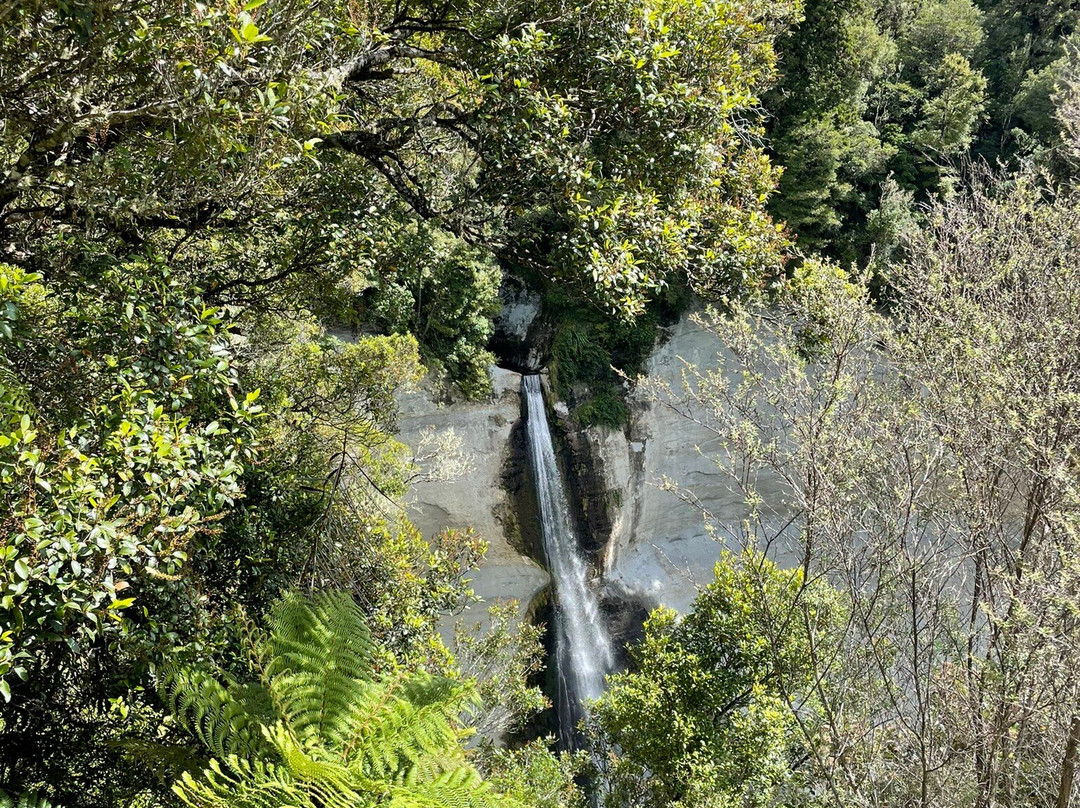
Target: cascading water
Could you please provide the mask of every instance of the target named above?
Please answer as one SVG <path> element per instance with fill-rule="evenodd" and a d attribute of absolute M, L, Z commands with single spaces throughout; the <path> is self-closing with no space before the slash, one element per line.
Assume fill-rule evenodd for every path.
<path fill-rule="evenodd" d="M 604 677 L 614 668 L 614 655 L 611 641 L 602 623 L 597 598 L 589 585 L 587 565 L 574 528 L 565 487 L 558 468 L 544 404 L 539 375 L 524 376 L 523 387 L 527 403 L 530 454 L 538 502 L 544 548 L 554 587 L 556 633 L 555 642 L 555 668 L 558 679 L 557 705 L 560 739 L 565 748 L 577 747 L 575 729 L 583 713 L 583 701 L 600 697 L 604 690 Z"/>

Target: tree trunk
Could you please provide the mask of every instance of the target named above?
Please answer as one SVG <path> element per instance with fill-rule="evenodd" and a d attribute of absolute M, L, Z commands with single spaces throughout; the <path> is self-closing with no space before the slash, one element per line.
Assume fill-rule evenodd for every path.
<path fill-rule="evenodd" d="M 1080 715 L 1076 715 L 1072 720 L 1061 772 L 1056 808 L 1068 808 L 1072 787 L 1074 773 L 1080 739 Z"/>

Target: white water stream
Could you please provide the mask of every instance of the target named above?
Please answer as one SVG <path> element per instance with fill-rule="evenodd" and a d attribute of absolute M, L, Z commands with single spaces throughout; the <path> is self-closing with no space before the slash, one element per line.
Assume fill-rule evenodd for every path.
<path fill-rule="evenodd" d="M 558 468 L 543 399 L 539 375 L 524 376 L 523 387 L 527 402 L 529 447 L 538 502 L 545 553 L 554 588 L 556 636 L 555 641 L 555 665 L 559 686 L 557 701 L 560 739 L 565 747 L 577 747 L 575 729 L 583 713 L 583 701 L 599 698 L 603 694 L 605 676 L 614 668 L 614 654 L 611 641 L 602 623 L 597 598 L 589 584 L 588 567 L 574 529 L 566 490 Z"/>

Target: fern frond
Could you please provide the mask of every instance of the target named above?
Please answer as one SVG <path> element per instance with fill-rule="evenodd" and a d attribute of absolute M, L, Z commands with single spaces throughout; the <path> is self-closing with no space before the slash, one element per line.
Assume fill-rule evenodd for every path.
<path fill-rule="evenodd" d="M 347 592 L 329 592 L 307 599 L 295 593 L 288 595 L 277 604 L 272 613 L 270 642 L 271 658 L 265 673 L 266 684 L 283 718 L 303 744 L 317 744 L 331 750 L 342 750 L 349 737 L 351 720 L 358 705 L 364 703 L 368 695 L 375 648 L 360 608 Z"/>
<path fill-rule="evenodd" d="M 525 808 L 516 801 L 497 792 L 484 782 L 478 772 L 469 764 L 463 764 L 432 781 L 395 790 L 389 804 L 395 808 Z"/>
<path fill-rule="evenodd" d="M 403 670 L 375 677 L 372 672 L 376 652 L 359 607 L 347 593 L 326 593 L 309 600 L 290 594 L 274 607 L 262 675 L 263 687 L 244 689 L 195 671 L 176 669 L 164 677 L 163 693 L 182 723 L 218 755 L 198 776 L 186 771 L 173 790 L 190 808 L 364 808 L 391 805 L 401 808 L 522 808 L 490 788 L 465 758 L 458 718 L 475 698 L 474 688 L 451 680 Z"/>
<path fill-rule="evenodd" d="M 21 794 L 17 800 L 5 792 L 0 791 L 0 808 L 57 808 L 59 807 L 47 799 L 32 792 L 25 792 Z"/>
<path fill-rule="evenodd" d="M 269 703 L 260 689 L 229 682 L 227 686 L 205 671 L 184 667 L 168 667 L 159 671 L 159 691 L 182 727 L 198 738 L 213 755 L 219 758 L 226 758 L 231 755 L 257 757 L 271 751 L 262 733 L 262 724 L 268 717 Z"/>
<path fill-rule="evenodd" d="M 137 763 L 144 764 L 152 771 L 164 785 L 177 779 L 185 772 L 196 772 L 207 766 L 208 759 L 188 748 L 141 739 L 130 738 L 113 741 L 108 744 L 120 750 Z M 0 808 L 5 807 L 0 802 Z"/>
<path fill-rule="evenodd" d="M 192 808 L 309 808 L 318 808 L 318 803 L 313 803 L 302 784 L 296 782 L 286 768 L 256 760 L 250 761 L 230 755 L 225 766 L 214 759 L 198 779 L 186 772 L 172 790 L 184 803 Z"/>
<path fill-rule="evenodd" d="M 430 780 L 439 776 L 448 768 L 455 768 L 463 759 L 456 719 L 476 697 L 472 688 L 445 678 L 412 674 L 396 691 L 373 702 L 379 708 L 363 716 L 357 724 L 349 745 L 350 768 L 367 776 L 387 778 L 399 782 L 408 773 L 420 780 Z"/>
<path fill-rule="evenodd" d="M 350 790 L 357 786 L 355 779 L 335 756 L 325 754 L 323 750 L 316 747 L 302 747 L 285 725 L 280 722 L 275 726 L 265 730 L 267 737 L 276 747 L 283 763 L 298 780 L 313 783 L 325 783 L 341 790 Z"/>

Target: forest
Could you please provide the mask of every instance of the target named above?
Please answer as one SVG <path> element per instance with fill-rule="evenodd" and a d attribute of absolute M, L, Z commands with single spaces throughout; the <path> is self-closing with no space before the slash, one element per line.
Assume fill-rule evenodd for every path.
<path fill-rule="evenodd" d="M 1080 4 L 1070 0 L 0 0 L 0 808 L 1080 808 L 1080 271 Z M 424 531 L 408 507 L 416 487 L 453 476 L 470 483 L 470 447 L 450 433 L 410 442 L 402 429 L 401 396 L 423 384 L 447 410 L 492 402 L 495 366 L 542 376 L 557 446 L 562 423 L 591 436 L 630 436 L 642 401 L 708 438 L 672 450 L 721 474 L 741 514 L 734 520 L 687 477 L 648 481 L 716 539 L 712 571 L 684 610 L 658 598 L 612 658 L 602 689 L 570 710 L 575 726 L 553 728 L 553 631 L 523 604 L 480 597 L 473 581 L 495 539 L 465 524 Z M 690 323 L 718 346 L 708 362 L 682 360 L 676 380 L 656 378 L 649 360 L 677 323 Z M 509 355 L 499 329 L 514 288 L 535 299 L 541 328 L 526 338 L 536 366 Z M 605 575 L 602 551 L 575 566 L 585 598 Z M 549 536 L 543 512 L 503 519 Z M 570 608 L 557 579 L 549 617 Z"/>

